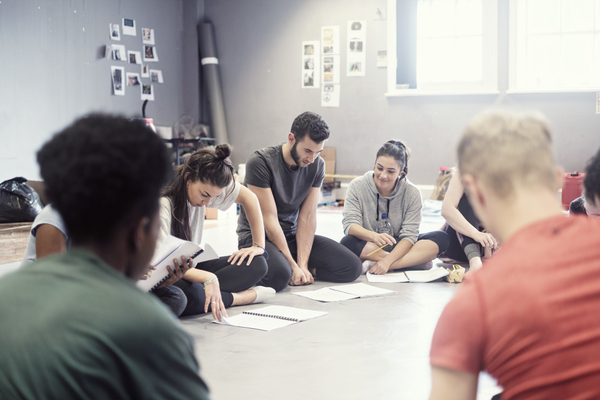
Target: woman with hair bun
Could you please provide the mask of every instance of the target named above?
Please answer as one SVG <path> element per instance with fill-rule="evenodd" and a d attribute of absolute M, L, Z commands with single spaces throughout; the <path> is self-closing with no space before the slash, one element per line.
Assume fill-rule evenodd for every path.
<path fill-rule="evenodd" d="M 377 153 L 374 169 L 355 179 L 350 183 L 344 204 L 343 219 L 344 237 L 340 242 L 355 253 L 363 262 L 363 273 L 384 274 L 391 270 L 406 269 L 428 269 L 432 266 L 431 261 L 444 251 L 448 245 L 448 235 L 442 231 L 435 231 L 419 235 L 419 227 L 421 219 L 422 198 L 419 189 L 407 180 L 409 151 L 401 141 L 390 140 L 381 147 Z"/>
<path fill-rule="evenodd" d="M 183 278 L 172 284 L 183 290 L 187 298 L 187 304 L 181 316 L 211 312 L 216 319 L 220 320 L 222 315 L 227 316 L 226 307 L 248 304 L 269 300 L 275 293 L 274 289 L 254 285 L 262 279 L 267 272 L 267 264 L 264 257 L 265 233 L 262 216 L 257 198 L 251 191 L 234 181 L 234 169 L 228 157 L 231 151 L 228 144 L 220 144 L 215 150 L 205 149 L 196 151 L 186 159 L 183 165 L 177 167 L 172 183 L 165 188 L 160 203 L 161 228 L 159 235 L 159 244 L 170 235 L 199 244 L 202 240 L 203 227 L 206 206 L 226 210 L 235 203 L 240 204 L 244 208 L 251 226 L 253 245 L 239 250 L 228 256 L 196 264 L 194 268 L 185 260 L 180 267 L 176 262 L 175 269 L 185 271 Z"/>

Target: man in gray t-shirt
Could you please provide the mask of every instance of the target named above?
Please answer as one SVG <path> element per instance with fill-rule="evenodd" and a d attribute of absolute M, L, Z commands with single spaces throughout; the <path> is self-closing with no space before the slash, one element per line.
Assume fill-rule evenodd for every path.
<path fill-rule="evenodd" d="M 245 185 L 258 196 L 264 220 L 267 239 L 266 247 L 269 257 L 267 262 L 269 271 L 260 284 L 272 287 L 278 291 L 289 285 L 303 285 L 312 283 L 315 278 L 335 282 L 352 282 L 359 276 L 361 271 L 361 262 L 353 253 L 335 241 L 315 234 L 316 226 L 316 211 L 320 187 L 324 178 L 325 164 L 319 153 L 323 150 L 324 142 L 329 136 L 329 128 L 320 116 L 311 112 L 305 112 L 297 117 L 294 121 L 286 143 L 261 149 L 253 153 L 246 164 Z M 242 208 L 238 222 L 237 230 L 240 248 L 252 245 L 252 237 L 246 216 Z"/>

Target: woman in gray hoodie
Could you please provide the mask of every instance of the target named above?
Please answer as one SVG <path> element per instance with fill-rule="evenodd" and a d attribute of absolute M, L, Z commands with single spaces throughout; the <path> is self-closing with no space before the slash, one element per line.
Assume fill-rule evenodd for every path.
<path fill-rule="evenodd" d="M 442 231 L 435 231 L 419 235 L 419 227 L 421 219 L 422 198 L 419 189 L 407 179 L 409 151 L 401 141 L 390 140 L 381 147 L 377 153 L 374 169 L 351 181 L 344 204 L 343 219 L 344 237 L 340 242 L 355 253 L 363 261 L 363 273 L 386 274 L 389 270 L 406 269 L 431 269 L 431 261 L 444 252 L 449 242 L 447 234 Z"/>

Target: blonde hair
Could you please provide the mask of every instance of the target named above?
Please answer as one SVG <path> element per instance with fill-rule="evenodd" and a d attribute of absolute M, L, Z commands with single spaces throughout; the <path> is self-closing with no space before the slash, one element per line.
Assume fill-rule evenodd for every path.
<path fill-rule="evenodd" d="M 556 189 L 555 165 L 552 148 L 552 137 L 550 127 L 544 116 L 540 114 L 517 115 L 505 112 L 492 111 L 483 113 L 472 120 L 467 126 L 458 146 L 458 166 L 461 174 L 471 174 L 493 190 L 496 195 L 504 199 L 514 194 L 516 186 L 531 187 L 542 187 L 552 190 Z"/>

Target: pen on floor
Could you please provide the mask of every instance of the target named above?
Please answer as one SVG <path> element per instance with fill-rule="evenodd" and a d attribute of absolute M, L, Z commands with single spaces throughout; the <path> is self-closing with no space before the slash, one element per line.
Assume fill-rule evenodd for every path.
<path fill-rule="evenodd" d="M 389 245 L 388 244 L 384 244 L 384 245 L 378 248 L 367 255 L 368 256 L 369 256 L 380 250 L 385 247 Z"/>

